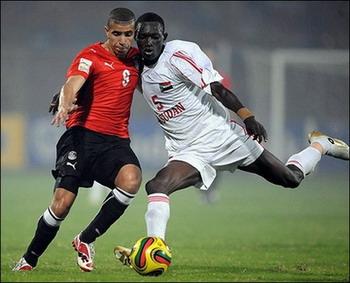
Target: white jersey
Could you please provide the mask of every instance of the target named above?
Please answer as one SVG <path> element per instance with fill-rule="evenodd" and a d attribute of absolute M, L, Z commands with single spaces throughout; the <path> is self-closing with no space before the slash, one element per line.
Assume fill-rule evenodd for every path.
<path fill-rule="evenodd" d="M 145 66 L 141 76 L 142 82 L 142 92 L 145 99 L 154 112 L 164 133 L 169 160 L 180 160 L 188 163 L 195 167 L 201 174 L 203 182 L 202 189 L 207 189 L 215 178 L 217 168 L 233 171 L 238 165 L 247 165 L 254 161 L 262 153 L 262 147 L 245 133 L 244 129 L 235 123 L 231 123 L 229 111 L 211 94 L 210 83 L 223 80 L 222 76 L 214 69 L 210 60 L 195 43 L 178 40 L 167 42 L 160 57 L 155 65 L 150 67 Z"/>
<path fill-rule="evenodd" d="M 209 58 L 205 55 L 197 44 L 190 42 L 177 40 L 166 43 L 164 50 L 155 66 L 151 68 L 145 66 L 142 75 L 142 88 L 144 97 L 154 112 L 164 132 L 166 140 L 166 148 L 169 150 L 178 150 L 186 147 L 202 136 L 207 136 L 210 132 L 223 126 L 223 124 L 228 124 L 230 117 L 228 110 L 217 100 L 211 94 L 210 87 L 210 83 L 223 80 L 222 76 L 215 70 Z"/>

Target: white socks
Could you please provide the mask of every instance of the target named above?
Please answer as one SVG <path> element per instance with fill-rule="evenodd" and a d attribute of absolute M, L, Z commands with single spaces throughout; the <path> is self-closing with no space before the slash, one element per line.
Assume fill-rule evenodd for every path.
<path fill-rule="evenodd" d="M 300 169 L 303 173 L 305 177 L 307 175 L 309 174 L 313 171 L 315 167 L 320 160 L 322 155 L 319 150 L 318 150 L 313 147 L 310 146 L 298 153 L 291 156 L 288 160 L 286 164 L 287 165 L 294 165 Z"/>
<path fill-rule="evenodd" d="M 165 235 L 167 223 L 170 216 L 169 198 L 166 194 L 160 193 L 156 193 L 148 195 L 148 206 L 147 211 L 145 215 L 146 224 L 147 228 L 147 236 L 154 236 L 159 237 L 165 240 Z"/>
<path fill-rule="evenodd" d="M 135 194 L 132 194 L 125 191 L 118 187 L 117 187 L 112 190 L 112 192 L 113 194 L 116 199 L 123 204 L 128 206 L 131 203 L 135 196 Z M 106 202 L 105 200 L 104 204 Z"/>
<path fill-rule="evenodd" d="M 65 219 L 57 217 L 51 209 L 49 206 L 48 208 L 43 214 L 43 219 L 46 223 L 47 224 L 54 227 L 60 226 L 61 222 Z"/>

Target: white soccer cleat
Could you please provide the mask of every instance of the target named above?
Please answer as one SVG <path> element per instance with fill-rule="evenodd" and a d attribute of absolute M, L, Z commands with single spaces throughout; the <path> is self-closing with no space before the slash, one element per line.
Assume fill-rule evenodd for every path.
<path fill-rule="evenodd" d="M 28 263 L 27 262 L 23 256 L 17 263 L 13 269 L 11 270 L 14 271 L 29 271 L 33 270 L 34 267 L 33 267 Z"/>
<path fill-rule="evenodd" d="M 93 260 L 95 254 L 94 247 L 92 243 L 88 244 L 83 242 L 79 240 L 79 235 L 77 235 L 72 242 L 73 247 L 78 253 L 77 259 L 77 263 L 81 270 L 85 272 L 89 272 L 93 270 L 94 269 L 94 265 Z"/>
<path fill-rule="evenodd" d="M 123 247 L 124 246 L 118 246 L 114 248 L 114 254 L 117 260 L 119 260 L 123 265 L 130 266 L 131 268 L 130 259 L 131 249 Z"/>
<path fill-rule="evenodd" d="M 343 141 L 328 136 L 318 131 L 313 131 L 308 134 L 308 140 L 310 144 L 317 142 L 325 149 L 325 154 L 337 158 L 345 160 L 349 160 L 349 145 L 348 145 Z"/>

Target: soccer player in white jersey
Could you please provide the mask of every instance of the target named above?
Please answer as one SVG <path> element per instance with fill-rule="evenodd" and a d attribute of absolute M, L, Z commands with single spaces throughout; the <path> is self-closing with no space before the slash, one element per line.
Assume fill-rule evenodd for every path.
<path fill-rule="evenodd" d="M 146 13 L 137 19 L 135 38 L 143 58 L 144 66 L 142 73 L 142 91 L 145 99 L 153 111 L 164 133 L 169 159 L 165 166 L 157 173 L 155 177 L 146 183 L 146 190 L 148 197 L 148 205 L 145 217 L 147 229 L 147 236 L 156 236 L 165 240 L 166 227 L 170 214 L 169 196 L 175 191 L 192 186 L 198 186 L 202 189 L 208 189 L 215 178 L 217 170 L 233 171 L 237 169 L 257 174 L 274 184 L 289 188 L 296 188 L 300 183 L 314 168 L 324 154 L 349 161 L 349 146 L 344 142 L 314 131 L 309 134 L 309 146 L 300 152 L 292 155 L 285 164 L 259 144 L 268 137 L 263 126 L 255 120 L 253 113 L 243 106 L 235 94 L 220 83 L 223 77 L 214 69 L 210 60 L 197 44 L 191 42 L 176 40 L 165 43 L 167 36 L 162 17 L 153 13 Z M 125 263 L 130 250 L 119 246 L 116 250 L 116 255 Z M 235 112 L 244 123 L 243 127 L 231 120 L 227 108 Z"/>

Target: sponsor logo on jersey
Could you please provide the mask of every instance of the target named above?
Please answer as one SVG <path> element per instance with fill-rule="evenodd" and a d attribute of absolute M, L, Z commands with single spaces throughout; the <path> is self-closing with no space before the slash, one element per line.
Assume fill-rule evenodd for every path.
<path fill-rule="evenodd" d="M 76 170 L 76 167 L 75 167 L 77 163 L 77 162 L 74 163 L 68 162 L 67 161 L 66 165 L 73 167 L 74 170 Z"/>
<path fill-rule="evenodd" d="M 167 91 L 171 89 L 173 89 L 173 87 L 170 81 L 166 82 L 159 83 L 159 87 L 161 92 L 163 92 Z"/>
<path fill-rule="evenodd" d="M 181 102 L 180 102 L 176 104 L 176 105 L 169 109 L 159 114 L 160 113 L 156 113 L 157 118 L 159 122 L 159 123 L 164 124 L 171 119 L 176 117 L 180 115 L 185 111 L 185 107 L 183 106 Z"/>
<path fill-rule="evenodd" d="M 113 64 L 115 63 L 113 61 L 111 64 L 107 62 L 104 62 L 104 66 L 105 65 L 114 70 Z"/>
<path fill-rule="evenodd" d="M 89 70 L 91 65 L 92 65 L 92 61 L 89 60 L 84 58 L 80 58 L 79 67 L 78 65 L 78 70 L 86 73 L 89 74 Z"/>

